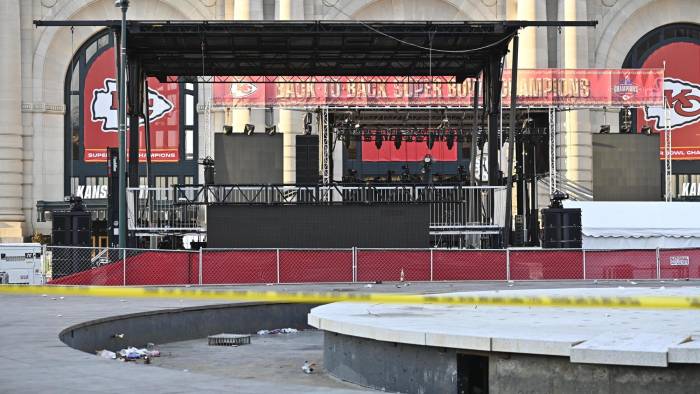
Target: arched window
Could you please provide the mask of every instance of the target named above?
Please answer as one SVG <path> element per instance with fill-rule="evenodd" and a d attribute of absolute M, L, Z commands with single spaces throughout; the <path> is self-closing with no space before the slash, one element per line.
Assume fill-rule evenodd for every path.
<path fill-rule="evenodd" d="M 70 64 L 66 77 L 65 101 L 64 190 L 64 195 L 79 194 L 86 199 L 107 197 L 102 195 L 84 194 L 87 189 L 78 186 L 101 186 L 107 184 L 107 147 L 118 147 L 116 72 L 114 37 L 109 31 L 102 31 L 95 35 L 77 50 Z M 197 92 L 195 83 L 160 83 L 154 78 L 149 78 L 150 133 L 152 150 L 151 157 L 153 164 L 152 169 L 157 186 L 167 187 L 176 183 L 197 183 L 197 119 L 196 114 Z M 140 129 L 140 174 L 145 174 L 146 151 L 143 125 Z M 146 178 L 142 175 L 141 183 L 146 185 Z"/>
<path fill-rule="evenodd" d="M 674 163 L 674 170 L 688 168 L 692 161 L 700 160 L 700 97 L 700 37 L 700 25 L 689 23 L 677 23 L 659 27 L 642 36 L 630 50 L 623 63 L 623 68 L 660 68 L 665 66 L 664 94 L 671 108 L 670 115 L 673 138 L 672 148 L 674 161 L 683 160 L 678 168 Z M 631 133 L 637 133 L 646 125 L 654 132 L 663 131 L 665 119 L 662 108 L 647 108 L 635 110 L 622 110 L 620 116 L 621 131 L 626 125 Z M 696 170 L 700 170 L 700 161 L 695 163 Z"/>

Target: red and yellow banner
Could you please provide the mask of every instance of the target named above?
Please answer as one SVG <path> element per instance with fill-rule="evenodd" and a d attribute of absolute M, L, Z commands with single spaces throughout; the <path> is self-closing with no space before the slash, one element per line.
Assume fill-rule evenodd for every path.
<path fill-rule="evenodd" d="M 118 147 L 118 94 L 115 76 L 115 49 L 111 48 L 98 55 L 88 66 L 84 81 L 83 112 L 83 138 L 84 152 L 83 161 L 88 162 L 104 162 L 108 161 L 106 147 Z M 180 114 L 179 110 L 180 90 L 177 83 L 160 83 L 154 78 L 149 78 L 148 100 L 150 111 L 150 136 L 152 147 L 151 157 L 154 162 L 179 162 L 179 152 Z M 145 126 L 141 124 L 139 130 L 139 146 L 145 147 Z M 139 152 L 139 161 L 146 161 L 146 151 L 143 147 Z"/>
<path fill-rule="evenodd" d="M 405 78 L 367 77 L 321 77 L 251 77 L 236 79 L 241 82 L 215 84 L 213 104 L 222 106 L 249 107 L 366 106 L 448 106 L 469 107 L 473 101 L 473 79 L 468 79 L 460 84 L 451 82 L 454 78 L 438 77 L 412 78 L 409 84 Z M 664 74 L 662 69 L 519 69 L 518 74 L 518 106 L 546 106 L 587 107 L 657 106 L 663 104 L 663 82 Z M 510 70 L 504 70 L 502 96 L 504 106 L 509 106 L 510 94 Z M 262 83 L 244 82 L 248 80 L 266 80 Z"/>

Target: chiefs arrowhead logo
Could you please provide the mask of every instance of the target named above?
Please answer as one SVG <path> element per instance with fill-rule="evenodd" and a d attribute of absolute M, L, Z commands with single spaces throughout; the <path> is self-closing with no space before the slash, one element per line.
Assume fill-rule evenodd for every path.
<path fill-rule="evenodd" d="M 681 127 L 690 124 L 696 123 L 700 121 L 700 86 L 687 81 L 671 78 L 664 78 L 664 95 L 670 109 L 669 114 L 671 128 Z M 645 120 L 654 122 L 656 130 L 663 130 L 666 126 L 664 111 L 663 107 L 652 107 L 645 110 Z"/>
<path fill-rule="evenodd" d="M 91 104 L 91 120 L 94 122 L 101 122 L 101 130 L 104 132 L 118 132 L 118 114 L 117 110 L 118 106 L 118 96 L 116 86 L 116 80 L 112 79 L 104 79 L 104 89 L 94 89 Z M 160 119 L 172 111 L 175 105 L 155 90 L 149 88 L 148 92 L 149 110 L 149 118 L 151 122 Z"/>
<path fill-rule="evenodd" d="M 258 89 L 255 84 L 247 83 L 232 83 L 231 86 L 230 91 L 233 98 L 241 98 L 249 96 L 256 92 Z"/>

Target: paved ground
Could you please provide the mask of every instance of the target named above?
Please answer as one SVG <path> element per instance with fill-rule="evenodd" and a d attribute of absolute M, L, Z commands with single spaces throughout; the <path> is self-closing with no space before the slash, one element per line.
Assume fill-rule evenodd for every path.
<path fill-rule="evenodd" d="M 314 380 L 311 384 L 286 382 L 282 388 L 269 378 L 278 372 L 273 368 L 255 368 L 256 373 L 245 377 L 219 376 L 205 373 L 115 362 L 69 348 L 58 339 L 59 332 L 68 326 L 97 318 L 137 312 L 207 304 L 219 302 L 155 299 L 129 299 L 74 297 L 53 300 L 49 297 L 0 295 L 0 392 L 19 393 L 49 392 L 54 393 L 120 393 L 136 391 L 163 393 L 215 392 L 258 393 L 276 393 L 282 390 L 286 393 L 358 393 L 354 388 L 316 386 Z M 593 283 L 589 282 L 468 282 L 464 283 L 426 283 L 397 288 L 395 284 L 382 284 L 367 288 L 362 284 L 244 287 L 249 289 L 284 290 L 382 292 L 436 293 L 443 292 L 507 289 L 582 287 L 598 286 L 603 287 L 636 286 L 630 282 Z M 658 282 L 644 282 L 645 286 L 659 286 L 700 285 L 696 282 L 678 281 L 667 281 L 662 284 Z M 271 363 L 262 356 L 255 362 Z M 274 355 L 274 345 L 269 355 Z"/>
<path fill-rule="evenodd" d="M 318 388 L 322 387 L 330 389 L 342 388 L 346 389 L 351 388 L 360 391 L 372 391 L 334 379 L 324 372 L 322 359 L 323 333 L 317 330 L 307 330 L 296 333 L 272 335 L 252 335 L 251 344 L 235 347 L 209 346 L 206 339 L 202 339 L 170 343 L 158 346 L 163 356 L 152 360 L 152 365 L 175 370 L 239 379 L 254 379 L 280 387 L 288 385 L 310 385 Z M 302 373 L 301 367 L 306 360 L 317 365 L 312 375 Z"/>

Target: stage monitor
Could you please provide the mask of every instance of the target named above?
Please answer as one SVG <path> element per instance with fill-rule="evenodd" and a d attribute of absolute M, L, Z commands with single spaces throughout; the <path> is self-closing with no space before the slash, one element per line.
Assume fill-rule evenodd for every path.
<path fill-rule="evenodd" d="M 593 134 L 592 138 L 593 152 L 593 193 L 595 201 L 658 201 L 662 199 L 663 185 L 663 161 L 659 161 L 659 135 L 629 134 Z"/>
<path fill-rule="evenodd" d="M 283 145 L 282 134 L 270 135 L 259 133 L 248 135 L 240 133 L 234 133 L 229 135 L 219 133 L 215 135 L 215 184 L 278 184 L 283 182 Z"/>

